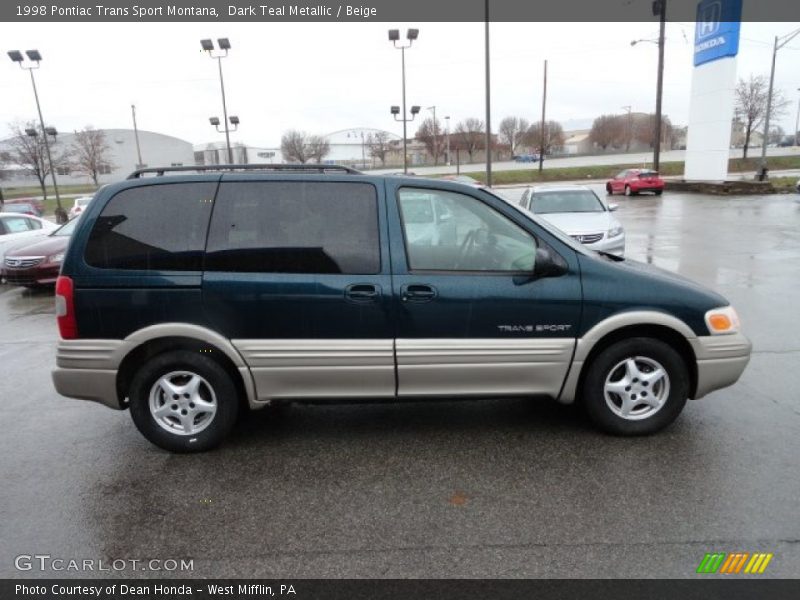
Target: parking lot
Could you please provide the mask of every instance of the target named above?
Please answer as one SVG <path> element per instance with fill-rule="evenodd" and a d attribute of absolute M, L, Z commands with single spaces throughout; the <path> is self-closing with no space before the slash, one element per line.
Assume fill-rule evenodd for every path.
<path fill-rule="evenodd" d="M 128 415 L 91 403 L 58 397 L 50 380 L 57 338 L 52 294 L 0 286 L 0 434 L 1 577 L 108 576 L 116 573 L 17 571 L 13 559 L 19 554 L 45 554 L 66 559 L 193 559 L 192 573 L 120 571 L 122 576 L 267 577 L 692 577 L 705 552 L 771 552 L 775 555 L 763 577 L 800 577 L 800 468 L 800 311 L 800 205 L 795 196 L 712 197 L 666 193 L 662 196 L 613 197 L 627 234 L 627 256 L 678 272 L 718 290 L 732 302 L 754 347 L 752 360 L 739 383 L 688 405 L 679 420 L 661 435 L 623 440 L 599 433 L 572 407 L 525 399 L 331 406 L 297 406 L 254 413 L 218 451 L 199 455 L 171 455 L 150 445 L 135 429 Z M 513 200 L 522 191 L 502 190 Z"/>

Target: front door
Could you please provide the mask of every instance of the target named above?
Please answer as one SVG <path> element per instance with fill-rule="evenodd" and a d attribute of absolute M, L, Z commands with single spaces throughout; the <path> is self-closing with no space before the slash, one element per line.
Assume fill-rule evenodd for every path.
<path fill-rule="evenodd" d="M 272 180 L 243 175 L 225 175 L 219 187 L 211 221 L 203 280 L 203 303 L 208 321 L 234 343 L 253 372 L 258 400 L 285 398 L 393 396 L 395 391 L 391 290 L 383 190 L 364 178 L 339 180 L 329 178 Z"/>
<path fill-rule="evenodd" d="M 537 247 L 545 245 L 545 240 L 526 229 L 524 217 L 497 197 L 478 189 L 471 193 L 427 188 L 423 185 L 401 186 L 391 180 L 387 185 L 392 251 L 393 287 L 397 313 L 397 337 L 398 395 L 403 396 L 445 395 L 558 395 L 571 359 L 580 316 L 581 290 L 574 251 L 565 257 L 570 271 L 560 277 L 538 278 L 533 276 Z"/>

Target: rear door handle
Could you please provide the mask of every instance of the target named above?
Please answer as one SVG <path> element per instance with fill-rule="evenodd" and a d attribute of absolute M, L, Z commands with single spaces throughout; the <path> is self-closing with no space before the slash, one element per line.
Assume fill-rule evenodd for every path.
<path fill-rule="evenodd" d="M 381 291 L 379 286 L 372 284 L 351 284 L 345 290 L 345 297 L 350 301 L 363 303 L 376 301 L 380 296 Z"/>
<path fill-rule="evenodd" d="M 404 302 L 413 302 L 422 303 L 432 301 L 437 295 L 437 291 L 433 286 L 426 284 L 409 284 L 401 287 L 401 300 Z"/>

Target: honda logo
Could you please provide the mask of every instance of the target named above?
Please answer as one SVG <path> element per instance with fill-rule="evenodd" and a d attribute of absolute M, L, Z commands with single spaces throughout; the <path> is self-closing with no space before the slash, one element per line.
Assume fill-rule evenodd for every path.
<path fill-rule="evenodd" d="M 722 3 L 719 1 L 713 1 L 701 7 L 698 12 L 697 31 L 697 39 L 703 39 L 716 34 L 720 27 L 721 16 L 722 12 Z"/>

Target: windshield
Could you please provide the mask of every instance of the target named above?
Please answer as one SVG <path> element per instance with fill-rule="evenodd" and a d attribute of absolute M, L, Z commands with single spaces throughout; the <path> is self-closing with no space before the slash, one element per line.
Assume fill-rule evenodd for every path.
<path fill-rule="evenodd" d="M 76 217 L 69 221 L 65 224 L 56 230 L 50 235 L 54 236 L 71 236 L 79 219 L 80 218 Z"/>
<path fill-rule="evenodd" d="M 594 193 L 588 190 L 565 191 L 541 192 L 532 195 L 531 204 L 531 209 L 535 214 L 603 212 L 605 208 Z"/>

